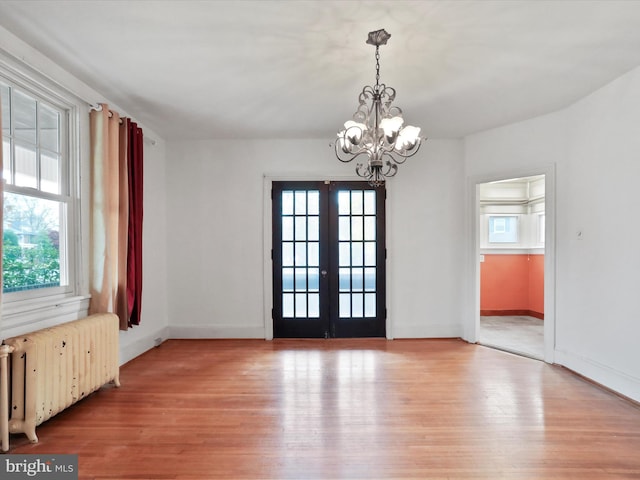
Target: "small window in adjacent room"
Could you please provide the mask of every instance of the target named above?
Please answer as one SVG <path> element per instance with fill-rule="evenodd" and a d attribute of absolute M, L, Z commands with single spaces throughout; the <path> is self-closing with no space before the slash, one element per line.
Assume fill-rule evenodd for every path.
<path fill-rule="evenodd" d="M 518 243 L 518 216 L 489 216 L 489 243 Z"/>

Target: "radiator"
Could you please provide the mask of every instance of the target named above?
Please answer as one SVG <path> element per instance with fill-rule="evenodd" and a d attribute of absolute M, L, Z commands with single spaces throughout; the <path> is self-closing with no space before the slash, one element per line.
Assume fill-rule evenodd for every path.
<path fill-rule="evenodd" d="M 119 321 L 117 315 L 109 313 L 91 315 L 85 318 L 7 339 L 4 343 L 13 351 L 9 357 L 10 395 L 11 404 L 7 430 L 11 433 L 24 433 L 32 443 L 37 443 L 36 427 L 66 408 L 84 398 L 107 383 L 112 382 L 119 387 Z"/>

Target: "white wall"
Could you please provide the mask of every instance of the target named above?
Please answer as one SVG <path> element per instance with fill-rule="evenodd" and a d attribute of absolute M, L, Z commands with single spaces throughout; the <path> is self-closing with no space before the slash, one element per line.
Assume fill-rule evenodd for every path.
<path fill-rule="evenodd" d="M 166 260 L 167 256 L 166 237 L 165 149 L 163 140 L 141 123 L 145 135 L 144 152 L 144 167 L 145 183 L 144 187 L 143 290 L 141 325 L 120 334 L 120 359 L 122 364 L 153 346 L 156 338 L 166 338 L 168 320 L 167 309 Z M 108 103 L 113 109 L 127 117 L 126 109 L 115 104 L 9 32 L 0 26 L 0 49 L 5 57 L 11 58 L 11 65 L 18 65 L 28 78 L 47 77 L 47 84 L 65 90 L 78 98 L 78 103 L 82 105 L 80 127 L 80 150 L 83 182 L 82 195 L 87 195 L 89 141 L 88 124 L 89 104 Z M 0 337 L 7 337 L 50 326 L 86 315 L 87 301 L 85 297 L 76 307 L 36 310 L 13 320 L 17 327 L 9 329 L 5 328 L 0 332 Z M 81 200 L 83 211 L 82 217 L 85 228 L 82 240 L 84 251 L 88 251 L 87 222 L 88 216 L 87 203 Z M 83 276 L 87 277 L 87 266 L 85 261 Z M 83 288 L 85 295 L 88 290 L 85 284 Z"/>
<path fill-rule="evenodd" d="M 461 141 L 428 140 L 418 154 L 420 158 L 411 158 L 403 165 L 395 178 L 390 181 L 387 204 L 389 215 L 387 228 L 390 301 L 388 305 L 393 337 L 458 337 L 462 335 L 462 304 L 460 297 L 464 272 L 464 189 L 463 150 Z"/>
<path fill-rule="evenodd" d="M 640 269 L 640 251 L 636 240 L 640 235 L 640 224 L 631 214 L 639 207 L 636 186 L 640 171 L 640 134 L 640 69 L 635 69 L 565 110 L 534 119 L 470 136 L 465 139 L 465 165 L 468 189 L 473 183 L 472 179 L 522 169 L 529 171 L 555 164 L 556 228 L 555 361 L 633 399 L 640 400 L 640 329 L 637 273 Z M 466 305 L 473 301 L 468 295 Z"/>
<path fill-rule="evenodd" d="M 269 245 L 270 217 L 269 197 L 265 193 L 265 185 L 277 179 L 354 179 L 353 165 L 339 163 L 326 140 L 254 140 L 250 141 L 225 141 L 171 142 L 167 145 L 167 179 L 169 230 L 168 236 L 170 301 L 169 308 L 171 335 L 175 337 L 235 337 L 268 338 L 270 318 L 264 316 L 271 306 Z M 398 176 L 388 181 L 387 219 L 389 335 L 413 337 L 460 336 L 461 316 L 457 288 L 464 265 L 457 252 L 462 245 L 463 177 L 461 141 L 430 141 L 400 168 Z"/>

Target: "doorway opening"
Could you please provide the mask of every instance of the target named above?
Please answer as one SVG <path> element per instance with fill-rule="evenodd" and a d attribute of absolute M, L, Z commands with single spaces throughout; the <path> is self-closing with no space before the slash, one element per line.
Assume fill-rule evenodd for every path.
<path fill-rule="evenodd" d="M 480 344 L 543 361 L 545 357 L 545 266 L 546 216 L 545 175 L 535 175 L 478 184 L 479 205 L 478 238 L 480 264 L 480 319 L 478 340 Z"/>

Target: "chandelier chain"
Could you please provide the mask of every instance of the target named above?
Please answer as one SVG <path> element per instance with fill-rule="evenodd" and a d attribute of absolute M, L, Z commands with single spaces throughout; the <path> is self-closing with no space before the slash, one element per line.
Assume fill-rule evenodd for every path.
<path fill-rule="evenodd" d="M 380 46 L 376 45 L 376 51 L 375 55 L 376 61 L 376 86 L 379 86 L 380 70 L 380 65 L 379 61 L 380 57 L 379 51 L 379 47 Z"/>

